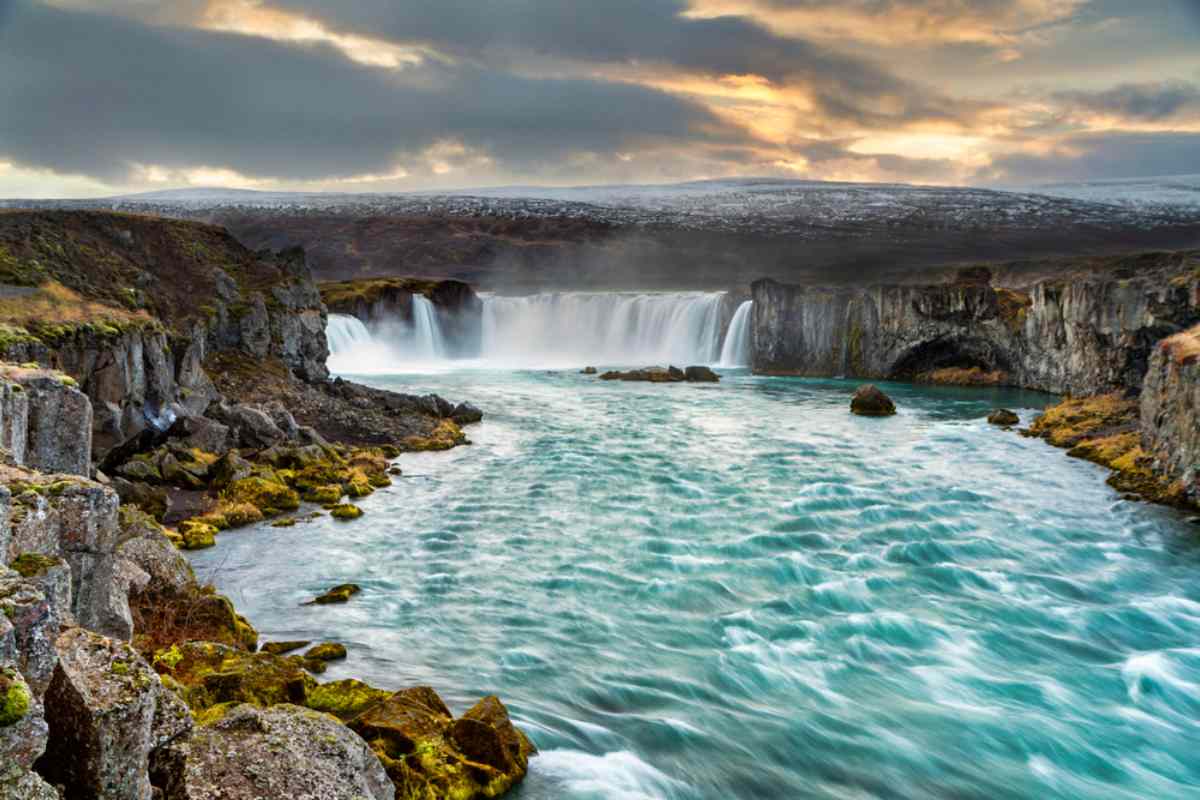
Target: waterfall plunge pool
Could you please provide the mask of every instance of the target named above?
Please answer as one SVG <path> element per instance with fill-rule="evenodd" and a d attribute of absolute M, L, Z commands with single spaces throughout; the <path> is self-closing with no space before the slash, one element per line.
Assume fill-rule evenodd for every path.
<path fill-rule="evenodd" d="M 350 524 L 325 518 L 284 530 L 263 526 L 220 536 L 217 547 L 192 556 L 200 575 L 212 579 L 269 638 L 344 641 L 351 655 L 323 678 L 359 677 L 381 687 L 432 684 L 459 713 L 484 694 L 497 693 L 541 749 L 517 800 L 800 798 L 1123 799 L 1200 797 L 1200 555 L 1194 527 L 1173 511 L 1124 501 L 1104 483 L 1104 471 L 1042 443 L 988 426 L 983 416 L 997 405 L 1017 409 L 1026 425 L 1047 397 L 1011 391 L 884 385 L 900 407 L 897 417 L 865 420 L 847 413 L 854 382 L 760 377 L 724 369 L 721 384 L 667 386 L 599 381 L 576 372 L 445 368 L 437 374 L 373 374 L 358 379 L 385 388 L 471 400 L 485 410 L 485 422 L 467 429 L 474 444 L 447 453 L 402 455 L 404 478 L 358 502 L 367 514 Z M 366 591 L 346 606 L 299 606 L 319 590 L 349 580 Z"/>

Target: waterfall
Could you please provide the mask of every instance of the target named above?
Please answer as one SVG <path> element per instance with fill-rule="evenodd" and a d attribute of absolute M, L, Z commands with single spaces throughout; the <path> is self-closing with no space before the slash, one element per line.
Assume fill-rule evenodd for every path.
<path fill-rule="evenodd" d="M 672 292 L 660 293 L 550 292 L 526 296 L 483 295 L 479 359 L 455 359 L 452 365 L 509 368 L 567 368 L 591 365 L 602 366 L 691 365 L 724 363 L 727 350 L 738 365 L 748 362 L 745 328 L 748 324 L 747 303 L 739 308 L 723 351 L 721 337 L 723 292 Z M 423 296 L 414 296 L 412 321 L 381 319 L 367 326 L 355 318 L 331 313 L 327 331 L 331 352 L 329 367 L 335 373 L 387 372 L 414 368 L 447 367 L 461 347 L 443 332 L 454 330 L 451 319 Z M 739 341 L 731 351 L 731 336 Z"/>
<path fill-rule="evenodd" d="M 517 297 L 484 297 L 482 349 L 483 360 L 499 365 L 538 367 L 595 365 L 714 364 L 719 356 L 722 293 L 658 293 L 652 294 L 564 292 Z"/>
<path fill-rule="evenodd" d="M 341 314 L 329 314 L 326 332 L 330 353 L 327 365 L 333 373 L 361 374 L 383 371 L 396 362 L 401 355 L 387 343 L 386 339 L 375 334 L 360 320 L 354 316 Z"/>
<path fill-rule="evenodd" d="M 720 358 L 720 366 L 729 368 L 750 366 L 751 360 L 751 337 L 752 301 L 744 301 L 737 309 L 730 323 L 725 339 Z"/>
<path fill-rule="evenodd" d="M 437 310 L 430 300 L 420 295 L 413 295 L 413 310 L 414 322 L 412 328 L 411 346 L 405 349 L 405 353 L 410 353 L 419 360 L 438 360 L 446 357 L 446 347 L 437 316 Z"/>

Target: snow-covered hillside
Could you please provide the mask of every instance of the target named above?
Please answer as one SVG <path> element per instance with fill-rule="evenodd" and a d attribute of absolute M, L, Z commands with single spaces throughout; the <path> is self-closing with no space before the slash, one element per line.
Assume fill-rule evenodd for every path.
<path fill-rule="evenodd" d="M 1200 222 L 1200 177 L 1171 182 L 1075 184 L 1021 192 L 971 188 L 752 179 L 705 181 L 666 185 L 633 185 L 560 188 L 510 187 L 435 193 L 375 194 L 295 193 L 213 189 L 175 190 L 89 201 L 2 201 L 2 206 L 104 208 L 182 216 L 234 211 L 256 211 L 265 215 L 315 212 L 345 215 L 462 215 L 469 216 L 581 218 L 614 225 L 662 226 L 736 232 L 803 236 L 806 232 L 907 230 L 1052 230 L 1065 226 L 1147 229 Z"/>
<path fill-rule="evenodd" d="M 1163 177 L 1053 184 L 1026 187 L 1022 190 L 1051 196 L 1093 202 L 1110 203 L 1143 208 L 1185 208 L 1200 209 L 1200 174 Z"/>

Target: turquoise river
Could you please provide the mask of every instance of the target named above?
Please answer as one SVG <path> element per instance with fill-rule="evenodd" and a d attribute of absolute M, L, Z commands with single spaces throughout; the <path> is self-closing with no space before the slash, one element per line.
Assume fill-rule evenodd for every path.
<path fill-rule="evenodd" d="M 428 373 L 361 377 L 375 386 L 470 400 L 486 411 L 485 422 L 467 429 L 474 446 L 399 458 L 405 476 L 360 503 L 366 516 L 345 524 L 324 518 L 286 530 L 263 526 L 224 534 L 193 561 L 271 639 L 337 640 L 351 650 L 324 678 L 359 677 L 382 687 L 432 684 L 458 713 L 484 694 L 497 693 L 540 749 L 517 800 L 604 798 L 952 798 L 960 800 L 1200 798 L 1200 528 L 1170 510 L 1124 501 L 1104 483 L 1104 471 L 1035 440 L 988 426 L 982 418 L 995 406 L 1015 407 L 1026 424 L 1050 398 L 1035 394 L 883 385 L 900 407 L 893 419 L 860 419 L 847 413 L 854 382 L 760 377 L 729 369 L 719 385 L 615 384 L 565 371 L 453 369 Z M 301 607 L 317 591 L 347 580 L 363 585 L 365 592 L 343 607 Z"/>

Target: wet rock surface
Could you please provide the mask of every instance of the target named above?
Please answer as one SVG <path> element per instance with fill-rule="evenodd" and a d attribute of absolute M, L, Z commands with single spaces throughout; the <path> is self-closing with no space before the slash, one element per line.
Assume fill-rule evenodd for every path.
<path fill-rule="evenodd" d="M 430 687 L 413 687 L 396 693 L 366 710 L 349 722 L 349 727 L 365 739 L 377 754 L 397 788 L 397 797 L 412 798 L 495 796 L 511 787 L 523 777 L 535 748 L 519 730 L 513 726 L 503 705 L 494 697 L 486 698 L 456 720 L 437 694 Z"/>
<path fill-rule="evenodd" d="M 877 417 L 890 416 L 896 414 L 896 407 L 891 398 L 876 386 L 869 384 L 858 387 L 851 400 L 850 409 L 852 413 L 860 416 Z"/>
<path fill-rule="evenodd" d="M 767 279 L 753 284 L 753 367 L 758 373 L 915 380 L 972 385 L 1008 385 L 1083 396 L 1118 390 L 1139 391 L 1154 343 L 1199 322 L 1197 256 L 1193 253 L 1154 253 L 1122 259 L 1067 260 L 930 273 L 927 283 L 861 286 L 784 285 Z"/>
<path fill-rule="evenodd" d="M 997 409 L 989 414 L 987 418 L 987 422 L 992 425 L 1004 427 L 1010 427 L 1020 424 L 1020 419 L 1016 413 L 1007 409 Z"/>
<path fill-rule="evenodd" d="M 690 366 L 683 370 L 673 366 L 667 367 L 658 366 L 624 371 L 611 370 L 603 373 L 599 376 L 601 380 L 635 382 L 665 383 L 700 382 L 716 382 L 720 380 L 719 376 L 709 368 L 701 366 Z"/>
<path fill-rule="evenodd" d="M 329 715 L 292 705 L 284 704 L 265 709 L 243 704 L 227 712 L 223 718 L 199 730 L 188 740 L 173 746 L 156 778 L 162 784 L 165 800 L 258 800 L 262 798 L 320 798 L 324 800 L 393 800 L 397 792 L 374 753 L 365 742 Z"/>

